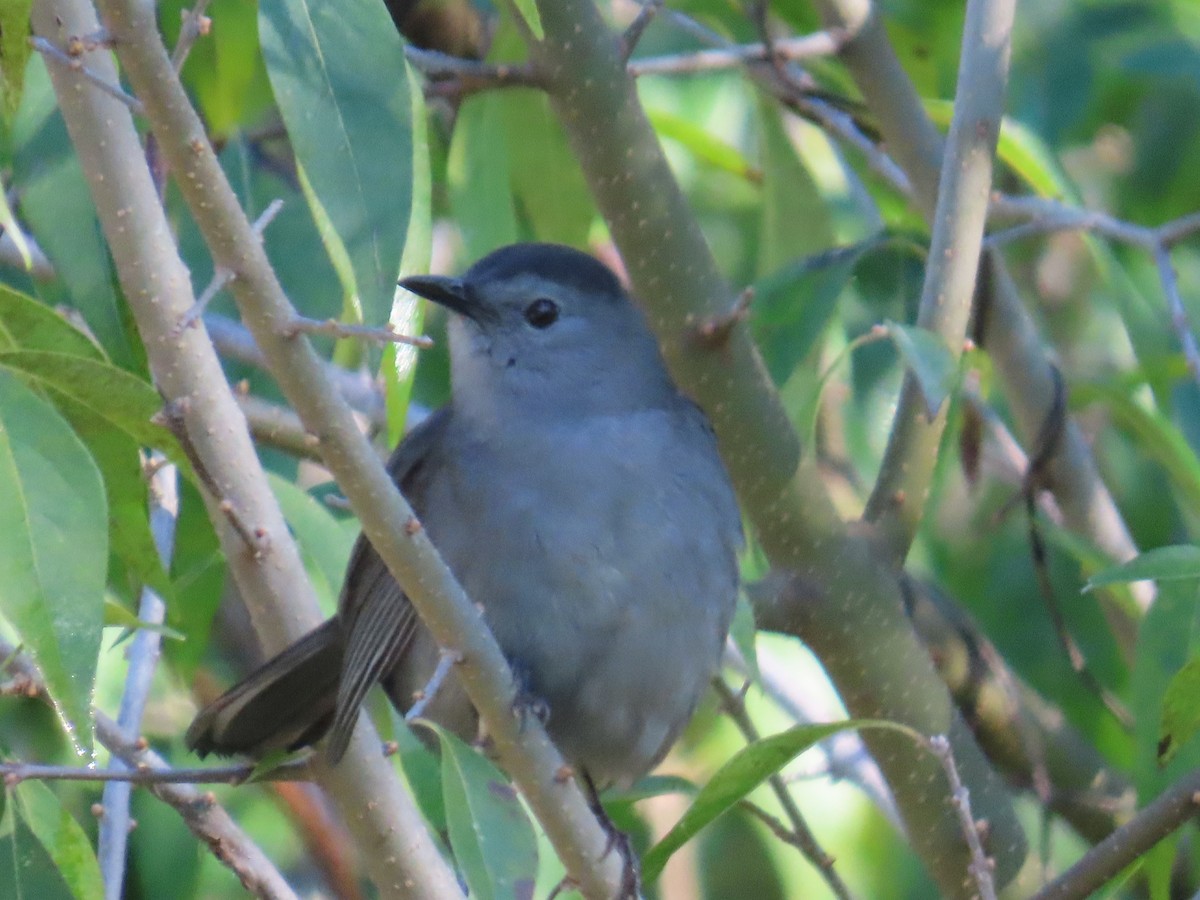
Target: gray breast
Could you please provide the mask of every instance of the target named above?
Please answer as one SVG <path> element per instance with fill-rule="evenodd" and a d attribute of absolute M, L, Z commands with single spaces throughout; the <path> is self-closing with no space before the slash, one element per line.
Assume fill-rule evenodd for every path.
<path fill-rule="evenodd" d="M 681 402 L 678 407 L 520 430 L 515 422 L 503 447 L 478 440 L 467 426 L 447 437 L 444 459 L 423 489 L 423 520 L 428 532 L 474 601 L 480 604 L 504 652 L 528 680 L 529 691 L 549 705 L 548 730 L 565 757 L 603 783 L 632 781 L 657 763 L 686 724 L 717 665 L 733 609 L 737 582 L 736 555 L 741 539 L 738 511 L 711 437 L 698 412 Z M 429 647 L 412 653 L 413 665 L 428 666 Z"/>

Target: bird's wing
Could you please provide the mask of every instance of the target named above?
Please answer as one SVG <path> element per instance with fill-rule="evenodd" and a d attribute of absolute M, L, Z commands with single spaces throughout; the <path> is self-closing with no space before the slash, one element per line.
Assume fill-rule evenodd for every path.
<path fill-rule="evenodd" d="M 346 640 L 334 719 L 330 729 L 327 752 L 334 763 L 343 755 L 356 722 L 358 709 L 368 690 L 399 662 L 417 629 L 418 620 L 414 609 L 365 535 L 360 535 L 352 552 L 339 604 L 339 612 Z M 442 408 L 424 421 L 397 447 L 388 463 L 388 471 L 419 517 L 424 506 L 425 488 L 436 466 L 436 454 L 431 453 L 443 440 L 450 418 L 449 408 Z"/>

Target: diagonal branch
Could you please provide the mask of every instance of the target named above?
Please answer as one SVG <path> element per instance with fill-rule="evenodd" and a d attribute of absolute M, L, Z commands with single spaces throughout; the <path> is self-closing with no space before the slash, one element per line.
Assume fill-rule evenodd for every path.
<path fill-rule="evenodd" d="M 1005 792 L 960 719 L 904 614 L 894 570 L 863 540 L 847 533 L 820 481 L 800 459 L 799 442 L 744 327 L 728 329 L 720 342 L 699 339 L 696 325 L 719 317 L 733 305 L 732 297 L 637 99 L 634 82 L 625 70 L 619 44 L 589 0 L 542 0 L 538 3 L 546 39 L 527 37 L 533 61 L 549 85 L 551 101 L 579 161 L 677 381 L 698 400 L 710 416 L 742 502 L 774 566 L 811 575 L 824 588 L 817 603 L 786 610 L 781 621 L 789 632 L 802 635 L 819 655 L 854 716 L 898 719 L 925 734 L 948 733 L 976 811 L 992 823 L 988 853 L 997 860 L 1000 883 L 1012 877 L 1025 853 L 1024 837 Z M 865 738 L 891 785 L 915 849 L 948 895 L 960 895 L 970 861 L 946 793 L 939 763 L 898 735 L 871 734 Z"/>
<path fill-rule="evenodd" d="M 127 106 L 96 90 L 74 69 L 52 65 L 49 71 L 64 119 L 89 184 L 126 299 L 136 319 L 158 388 L 171 403 L 178 403 L 192 445 L 217 480 L 224 498 L 266 539 L 268 549 L 260 557 L 249 550 L 221 512 L 216 497 L 206 499 L 229 566 L 254 615 L 260 635 L 269 648 L 278 649 L 320 621 L 318 607 L 297 550 L 262 471 L 251 441 L 208 336 L 198 327 L 173 336 L 175 325 L 194 303 L 188 273 L 180 259 Z M 348 765 L 319 772 L 319 779 L 356 838 L 360 852 L 382 894 L 392 896 L 446 897 L 458 891 L 457 882 L 434 844 L 411 798 L 399 787 L 389 765 L 363 727 Z M 74 35 L 95 33 L 99 23 L 86 0 L 38 0 L 33 7 L 34 30 L 57 45 Z M 170 81 L 179 84 L 157 36 L 153 7 L 141 7 L 145 16 L 137 29 L 121 30 L 119 42 L 125 50 L 148 41 L 159 50 Z M 88 68 L 115 84 L 116 69 L 109 52 L 91 55 Z M 261 249 L 256 237 L 243 235 L 242 245 Z M 178 157 L 171 161 L 177 174 L 187 170 Z"/>
<path fill-rule="evenodd" d="M 815 0 L 827 28 L 845 28 L 855 36 L 840 53 L 876 119 L 890 153 L 908 175 L 917 205 L 931 221 L 936 204 L 943 143 L 892 48 L 878 10 L 867 0 Z M 1038 332 L 998 254 L 989 251 L 990 268 L 980 280 L 980 288 L 989 294 L 990 302 L 980 302 L 976 331 L 995 364 L 1021 437 L 1032 447 L 1052 405 L 1054 373 Z M 1045 486 L 1054 492 L 1069 528 L 1085 535 L 1115 561 L 1126 561 L 1138 552 L 1113 499 L 1098 474 L 1089 449 L 1075 422 L 1069 422 L 1054 456 L 1047 462 Z M 1136 640 L 1137 623 L 1120 605 L 1101 597 L 1102 608 L 1120 647 L 1130 657 Z M 1144 590 L 1137 598 L 1143 610 L 1152 602 L 1153 594 Z"/>
<path fill-rule="evenodd" d="M 614 895 L 623 875 L 619 854 L 606 854 L 607 838 L 574 780 L 562 777 L 564 762 L 537 721 L 520 722 L 511 712 L 517 689 L 506 661 L 479 614 L 422 530 L 405 527 L 415 517 L 325 375 L 322 362 L 306 338 L 286 333 L 296 315 L 227 180 L 201 122 L 172 67 L 157 30 L 153 8 L 135 0 L 103 0 L 100 4 L 128 81 L 144 105 L 148 121 L 217 266 L 236 272 L 230 289 L 276 380 L 319 446 L 326 465 L 359 516 L 364 533 L 392 572 L 438 644 L 463 658 L 456 672 L 493 742 L 497 755 L 539 818 L 568 871 L 589 898 Z M 441 858 L 415 861 L 410 850 L 373 849 L 367 841 L 375 828 L 374 842 L 410 839 L 395 823 L 365 822 L 359 810 L 361 851 L 369 861 L 378 856 L 411 869 L 404 877 L 375 872 L 379 890 L 402 890 L 406 880 L 422 879 L 421 891 L 431 896 L 454 895 L 458 889 Z M 331 768 L 317 760 L 325 784 L 340 780 L 370 810 L 372 797 L 357 770 L 358 759 Z M 365 728 L 360 728 L 355 743 L 366 754 Z M 274 609 L 256 617 L 260 623 L 278 614 Z M 379 774 L 378 779 L 394 787 L 395 778 Z"/>

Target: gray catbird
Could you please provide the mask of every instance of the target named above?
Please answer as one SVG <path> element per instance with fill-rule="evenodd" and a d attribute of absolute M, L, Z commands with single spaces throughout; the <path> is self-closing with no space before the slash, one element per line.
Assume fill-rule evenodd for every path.
<path fill-rule="evenodd" d="M 521 244 L 500 249 L 478 262 L 461 278 L 411 277 L 402 286 L 450 309 L 452 400 L 400 443 L 388 467 L 456 577 L 478 605 L 528 695 L 546 704 L 548 732 L 566 759 L 597 784 L 628 784 L 658 763 L 685 726 L 716 668 L 734 609 L 741 530 L 737 506 L 710 427 L 699 409 L 676 389 L 642 316 L 608 269 L 584 253 L 552 244 Z M 271 660 L 201 712 L 188 730 L 186 743 L 199 753 L 251 753 L 312 743 L 328 731 L 330 757 L 341 758 L 365 692 L 379 680 L 399 710 L 410 707 L 437 665 L 438 649 L 372 546 L 361 536 L 351 556 L 337 615 Z M 477 717 L 461 688 L 451 677 L 438 689 L 425 714 L 467 738 L 476 737 Z"/>

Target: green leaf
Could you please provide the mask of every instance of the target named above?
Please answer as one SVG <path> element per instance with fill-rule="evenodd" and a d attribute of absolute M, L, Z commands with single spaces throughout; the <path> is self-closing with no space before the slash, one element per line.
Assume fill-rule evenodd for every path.
<path fill-rule="evenodd" d="M 1157 756 L 1160 764 L 1166 764 L 1174 758 L 1180 747 L 1191 738 L 1200 727 L 1200 656 L 1193 656 L 1172 678 L 1164 694 L 1162 722 Z"/>
<path fill-rule="evenodd" d="M 159 449 L 181 468 L 182 473 L 191 473 L 190 463 L 173 434 L 165 428 L 150 421 L 163 407 L 162 398 L 150 384 L 124 370 L 102 361 L 92 360 L 60 353 L 40 351 L 0 352 L 0 366 L 6 367 L 34 382 L 53 389 L 88 408 L 125 433 L 141 446 Z"/>
<path fill-rule="evenodd" d="M 1200 516 L 1200 461 L 1180 429 L 1156 408 L 1146 408 L 1134 399 L 1133 390 L 1118 383 L 1100 384 L 1082 382 L 1071 386 L 1071 407 L 1098 402 L 1105 403 L 1115 425 L 1132 436 L 1141 453 L 1156 461 L 1163 467 L 1180 497 L 1180 507 L 1193 516 Z"/>
<path fill-rule="evenodd" d="M 1106 585 L 1144 580 L 1166 581 L 1200 577 L 1200 547 L 1192 545 L 1178 545 L 1152 549 L 1127 562 L 1107 569 L 1090 577 L 1083 590 L 1088 591 Z"/>
<path fill-rule="evenodd" d="M 115 286 L 115 275 L 82 169 L 60 117 L 44 65 L 34 64 L 29 67 L 20 117 L 20 130 L 31 136 L 17 147 L 13 163 L 13 182 L 20 185 L 19 206 L 22 219 L 53 265 L 59 283 L 67 289 L 63 301 L 79 312 L 113 363 L 128 369 L 144 370 L 144 355 L 136 334 L 128 327 L 126 307 Z"/>
<path fill-rule="evenodd" d="M 808 356 L 829 326 L 841 295 L 863 254 L 879 242 L 873 240 L 848 247 L 831 249 L 795 262 L 755 282 L 750 325 L 773 380 L 778 384 L 786 382 L 798 364 Z"/>
<path fill-rule="evenodd" d="M 826 724 L 803 724 L 747 745 L 725 763 L 701 789 L 692 804 L 672 829 L 642 857 L 642 876 L 647 885 L 656 880 L 671 855 L 707 825 L 726 812 L 802 752 L 827 737 L 847 729 L 880 728 L 898 731 L 923 741 L 916 732 L 904 725 L 880 720 L 848 720 Z"/>
<path fill-rule="evenodd" d="M 1178 778 L 1200 764 L 1200 748 L 1194 742 L 1185 746 L 1179 744 L 1173 758 L 1165 768 L 1159 755 L 1164 717 L 1164 699 L 1172 681 L 1189 660 L 1200 655 L 1200 593 L 1195 582 L 1186 579 L 1161 582 L 1155 602 L 1147 612 L 1139 630 L 1130 685 L 1130 707 L 1135 717 L 1131 774 L 1141 804 L 1147 802 Z"/>
<path fill-rule="evenodd" d="M 543 40 L 544 32 L 536 0 L 514 0 L 514 4 L 534 38 L 539 41 Z"/>
<path fill-rule="evenodd" d="M 505 139 L 501 100 L 496 92 L 482 92 L 467 99 L 460 108 L 449 150 L 446 173 L 451 209 L 461 232 L 467 258 L 475 260 L 500 247 L 514 242 L 519 238 L 509 176 L 508 147 Z"/>
<path fill-rule="evenodd" d="M 60 804 L 53 792 L 42 783 L 30 780 L 21 782 L 9 795 L 10 799 L 0 825 L 0 853 L 11 849 L 3 846 L 6 840 L 12 842 L 11 852 L 6 854 L 11 862 L 15 896 L 43 900 L 61 896 L 84 900 L 96 900 L 104 896 L 103 884 L 97 860 L 86 833 L 74 819 Z"/>
<path fill-rule="evenodd" d="M 84 442 L 102 474 L 109 513 L 109 537 L 112 550 L 141 584 L 148 584 L 169 602 L 174 600 L 173 590 L 153 537 L 149 521 L 149 492 L 142 465 L 139 445 L 126 433 L 95 412 L 92 408 L 63 394 L 55 388 L 42 384 L 49 398 L 70 423 L 77 436 Z"/>
<path fill-rule="evenodd" d="M 752 680 L 758 681 L 760 677 L 758 664 L 756 640 L 757 632 L 753 609 L 744 591 L 739 590 L 733 618 L 730 629 L 730 637 L 745 662 Z"/>
<path fill-rule="evenodd" d="M 271 91 L 259 48 L 257 14 L 259 4 L 233 0 L 214 0 L 205 12 L 216 24 L 209 33 L 194 43 L 182 72 L 182 78 L 196 100 L 210 135 L 219 139 L 228 138 L 263 114 L 272 104 Z M 191 0 L 167 0 L 158 4 L 158 19 L 169 47 L 177 41 L 182 12 L 195 4 Z"/>
<path fill-rule="evenodd" d="M 32 0 L 6 0 L 0 7 L 0 98 L 3 102 L 3 118 L 10 121 L 15 114 L 20 104 L 27 61 L 31 50 L 29 43 Z"/>
<path fill-rule="evenodd" d="M 830 219 L 830 205 L 822 195 L 816 181 L 785 128 L 778 104 L 761 98 L 757 104 L 758 131 L 762 147 L 762 219 L 756 269 L 760 275 L 774 271 L 800 258 L 827 251 L 835 241 Z M 807 312 L 810 300 L 806 294 L 802 305 Z M 852 267 L 857 257 L 847 262 Z"/>
<path fill-rule="evenodd" d="M 412 203 L 411 186 L 412 131 L 411 104 L 403 44 L 383 4 L 370 0 L 351 0 L 335 4 L 294 0 L 259 4 L 259 29 L 266 68 L 297 159 L 350 257 L 364 321 L 375 326 L 385 321 L 390 307 Z"/>
<path fill-rule="evenodd" d="M 129 631 L 144 630 L 151 631 L 173 640 L 181 641 L 186 639 L 184 635 L 168 626 L 149 623 L 143 621 L 135 614 L 110 597 L 105 599 L 103 623 L 104 627 L 119 627 Z"/>
<path fill-rule="evenodd" d="M 179 481 L 179 511 L 170 570 L 176 602 L 167 606 L 167 623 L 186 636 L 185 642 L 173 642 L 163 647 L 167 660 L 183 681 L 189 682 L 204 653 L 211 625 L 227 581 L 227 567 L 203 498 L 193 482 Z"/>
<path fill-rule="evenodd" d="M 927 416 L 931 420 L 936 416 L 942 404 L 954 388 L 958 368 L 956 359 L 941 338 L 926 329 L 916 326 L 909 326 L 889 321 L 886 325 L 890 337 L 904 361 L 916 378 L 926 405 Z"/>
<path fill-rule="evenodd" d="M 532 897 L 537 871 L 537 846 L 534 831 L 515 790 L 491 762 L 451 733 L 434 724 L 421 721 L 438 735 L 442 753 L 442 783 L 450 843 L 472 896 L 485 900 Z"/>
<path fill-rule="evenodd" d="M 432 254 L 432 181 L 426 111 L 420 78 L 412 76 L 410 71 L 410 90 L 413 107 L 413 202 L 401 263 L 401 276 L 427 272 Z M 407 414 L 416 372 L 418 352 L 414 347 L 392 342 L 383 349 L 380 376 L 384 386 L 388 447 L 397 445 L 406 432 Z M 391 311 L 387 320 L 398 333 L 419 334 L 424 330 L 425 303 L 416 296 L 398 287 L 394 291 Z"/>
<path fill-rule="evenodd" d="M 103 361 L 104 353 L 91 339 L 46 305 L 5 285 L 0 285 L 0 333 L 7 339 L 2 349 L 46 350 Z"/>
<path fill-rule="evenodd" d="M 1076 204 L 1080 203 L 1078 191 L 1059 165 L 1055 153 L 1038 134 L 1014 119 L 1006 117 L 1002 119 L 997 149 L 998 159 L 1022 178 L 1027 186 L 1040 196 L 1053 198 Z M 927 99 L 925 103 L 926 110 L 935 124 L 945 129 L 949 128 L 953 112 L 953 102 L 945 100 Z"/>
<path fill-rule="evenodd" d="M 54 704 L 77 750 L 90 753 L 92 744 L 91 705 L 100 639 L 108 553 L 106 505 L 100 473 L 87 450 L 56 411 L 9 372 L 0 371 L 0 612 L 11 623 L 41 669 Z"/>
<path fill-rule="evenodd" d="M 656 132 L 661 136 L 677 142 L 698 160 L 756 184 L 762 183 L 764 173 L 749 161 L 737 148 L 715 136 L 685 117 L 663 109 L 647 109 L 646 114 Z"/>
<path fill-rule="evenodd" d="M 340 591 L 346 567 L 355 538 L 332 514 L 327 507 L 298 486 L 274 473 L 268 472 L 268 480 L 286 520 L 300 547 L 305 566 L 322 596 L 324 612 L 332 614 Z"/>

